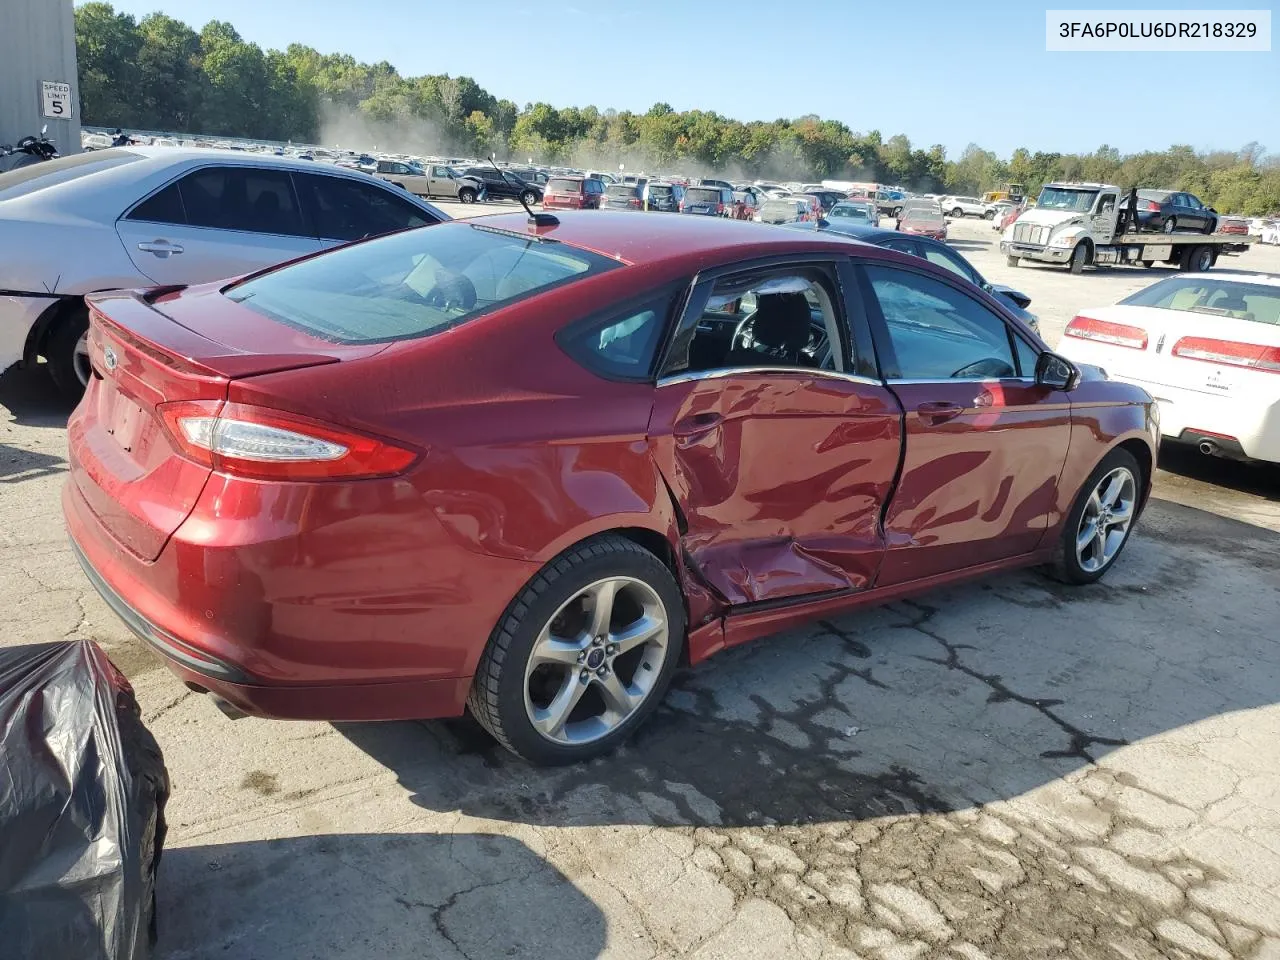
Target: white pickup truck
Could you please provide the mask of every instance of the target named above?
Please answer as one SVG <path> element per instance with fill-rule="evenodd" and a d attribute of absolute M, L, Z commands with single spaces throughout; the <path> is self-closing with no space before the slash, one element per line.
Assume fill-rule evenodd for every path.
<path fill-rule="evenodd" d="M 1000 246 L 1010 266 L 1017 266 L 1020 260 L 1069 264 L 1072 273 L 1081 273 L 1086 266 L 1124 264 L 1151 267 L 1158 263 L 1176 264 L 1181 270 L 1202 272 L 1211 268 L 1220 255 L 1243 252 L 1254 239 L 1242 235 L 1175 233 L 1141 234 L 1126 226 L 1125 233 L 1119 235 L 1117 223 L 1125 195 L 1119 186 L 1097 183 L 1050 183 L 1043 187 L 1036 206 L 1021 214 L 1002 234 Z"/>

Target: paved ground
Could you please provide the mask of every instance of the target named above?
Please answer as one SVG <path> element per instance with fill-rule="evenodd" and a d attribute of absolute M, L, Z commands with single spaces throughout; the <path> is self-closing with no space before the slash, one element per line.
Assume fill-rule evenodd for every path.
<path fill-rule="evenodd" d="M 466 723 L 358 725 L 225 720 L 207 700 L 187 693 L 93 596 L 66 548 L 56 495 L 64 476 L 65 415 L 38 370 L 0 376 L 0 610 L 9 643 L 93 636 L 132 678 L 175 783 L 161 886 L 162 958 L 598 958 L 1117 958 L 1280 958 L 1280 472 L 1166 452 L 1153 503 L 1121 563 L 1102 585 L 1071 591 L 1026 571 L 763 640 L 680 676 L 667 704 L 625 752 L 585 767 L 543 773 L 507 757 Z M 1030 292 L 1051 344 L 1076 308 L 1109 302 L 1149 281 L 1149 273 L 1120 270 L 1075 277 L 1047 269 L 1006 269 L 985 223 L 954 226 L 957 245 L 991 278 Z M 1280 250 L 1245 255 L 1238 266 L 1280 271 Z"/>

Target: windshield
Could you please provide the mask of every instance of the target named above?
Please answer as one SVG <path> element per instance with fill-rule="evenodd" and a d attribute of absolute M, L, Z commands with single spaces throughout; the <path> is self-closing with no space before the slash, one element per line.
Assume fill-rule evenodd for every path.
<path fill-rule="evenodd" d="M 657 197 L 671 196 L 673 189 L 670 185 L 650 185 L 648 189 L 650 196 Z"/>
<path fill-rule="evenodd" d="M 540 291 L 615 267 L 617 262 L 581 249 L 472 224 L 450 224 L 447 229 L 412 230 L 353 245 L 267 273 L 227 289 L 228 299 L 320 338 L 345 343 L 385 342 L 424 336 L 454 327 L 476 316 Z"/>
<path fill-rule="evenodd" d="M 690 187 L 686 193 L 686 202 L 701 203 L 718 203 L 720 200 L 720 191 L 716 188 L 704 188 Z"/>
<path fill-rule="evenodd" d="M 1099 191 L 1047 186 L 1043 188 L 1037 202 L 1038 208 L 1053 210 L 1079 212 L 1087 212 L 1091 209 Z"/>
<path fill-rule="evenodd" d="M 1150 307 L 1225 317 L 1272 325 L 1280 325 L 1280 287 L 1222 279 L 1186 278 L 1171 278 L 1161 281 L 1120 301 L 1121 304 Z"/>

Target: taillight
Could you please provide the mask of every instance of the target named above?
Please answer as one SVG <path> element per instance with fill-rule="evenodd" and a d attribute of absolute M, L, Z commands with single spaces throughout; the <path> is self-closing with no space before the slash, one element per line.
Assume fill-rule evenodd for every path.
<path fill-rule="evenodd" d="M 1076 315 L 1068 325 L 1065 331 L 1066 336 L 1102 342 L 1127 348 L 1145 350 L 1148 343 L 1147 332 L 1142 328 L 1124 324 L 1099 320 L 1081 315 Z"/>
<path fill-rule="evenodd" d="M 257 479 L 298 480 L 355 479 L 391 475 L 402 472 L 418 458 L 419 453 L 364 434 L 352 432 L 290 413 L 253 405 L 208 400 L 162 403 L 156 408 L 181 453 L 222 473 Z"/>
<path fill-rule="evenodd" d="M 639 208 L 641 204 L 639 198 L 631 198 L 628 202 L 628 206 L 635 208 Z"/>
<path fill-rule="evenodd" d="M 1142 209 L 1148 212 L 1156 212 L 1161 209 L 1161 205 L 1155 201 L 1145 200 L 1141 202 L 1141 209 Z"/>
<path fill-rule="evenodd" d="M 1280 347 L 1197 337 L 1183 337 L 1178 340 L 1171 351 L 1171 355 L 1189 359 L 1280 374 Z"/>

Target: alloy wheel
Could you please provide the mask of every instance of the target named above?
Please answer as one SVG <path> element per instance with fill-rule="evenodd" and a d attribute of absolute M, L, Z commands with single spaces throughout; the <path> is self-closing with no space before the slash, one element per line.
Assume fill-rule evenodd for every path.
<path fill-rule="evenodd" d="M 525 669 L 524 698 L 528 719 L 541 736 L 556 744 L 576 746 L 598 740 L 619 727 L 647 701 L 657 685 L 670 650 L 668 616 L 661 598 L 651 586 L 632 577 L 611 577 L 586 585 L 558 609 L 536 638 Z"/>
<path fill-rule="evenodd" d="M 1076 555 L 1081 569 L 1088 573 L 1094 573 L 1106 567 L 1117 555 L 1124 543 L 1133 520 L 1136 506 L 1137 486 L 1133 473 L 1126 467 L 1117 467 L 1102 477 L 1091 494 L 1082 513 L 1075 540 Z"/>

